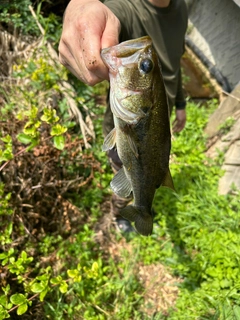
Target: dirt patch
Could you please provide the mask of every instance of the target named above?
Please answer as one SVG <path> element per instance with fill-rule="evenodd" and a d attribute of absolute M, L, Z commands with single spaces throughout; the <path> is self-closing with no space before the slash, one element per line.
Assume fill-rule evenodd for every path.
<path fill-rule="evenodd" d="M 151 265 L 143 266 L 139 266 L 139 277 L 140 281 L 145 289 L 144 298 L 144 302 L 143 311 L 150 316 L 152 316 L 157 313 L 161 313 L 167 315 L 168 310 L 170 307 L 174 307 L 176 299 L 177 299 L 179 290 L 177 284 L 177 283 L 182 282 L 180 278 L 173 277 L 168 271 L 165 266 L 160 263 Z"/>

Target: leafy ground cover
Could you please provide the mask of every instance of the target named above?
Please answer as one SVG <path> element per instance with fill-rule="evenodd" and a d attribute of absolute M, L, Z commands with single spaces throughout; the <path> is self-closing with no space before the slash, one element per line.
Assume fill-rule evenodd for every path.
<path fill-rule="evenodd" d="M 154 208 L 157 213 L 152 237 L 143 237 L 136 234 L 123 235 L 118 232 L 109 213 L 111 191 L 109 187 L 112 175 L 105 153 L 101 152 L 102 136 L 102 122 L 104 106 L 99 104 L 99 94 L 105 94 L 105 85 L 89 88 L 76 81 L 60 65 L 55 65 L 46 45 L 42 47 L 35 38 L 36 46 L 26 58 L 15 62 L 14 71 L 6 80 L 1 90 L 0 142 L 0 262 L 0 319 L 83 319 L 87 320 L 102 319 L 171 319 L 218 319 L 225 320 L 240 319 L 240 237 L 239 233 L 240 211 L 240 193 L 233 187 L 231 193 L 226 196 L 218 195 L 218 181 L 222 174 L 221 170 L 222 154 L 216 159 L 206 158 L 207 139 L 204 134 L 204 128 L 210 115 L 217 106 L 217 101 L 211 100 L 204 107 L 188 101 L 188 121 L 185 130 L 173 137 L 170 169 L 173 176 L 176 192 L 163 188 L 158 189 L 154 202 Z M 73 92 L 84 123 L 91 129 L 83 135 L 75 118 L 69 112 L 70 96 Z M 57 42 L 53 35 L 56 22 L 53 17 L 45 21 L 38 8 L 37 14 L 42 24 L 51 21 L 51 40 Z M 18 28 L 23 22 L 18 14 L 15 21 Z M 34 30 L 37 34 L 36 21 L 29 18 Z M 65 81 L 72 86 L 66 88 Z M 94 125 L 95 137 L 91 132 Z"/>

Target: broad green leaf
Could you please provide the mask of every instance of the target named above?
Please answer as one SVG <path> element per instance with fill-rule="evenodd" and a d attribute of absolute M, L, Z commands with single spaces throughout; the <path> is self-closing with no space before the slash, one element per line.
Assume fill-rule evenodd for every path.
<path fill-rule="evenodd" d="M 17 308 L 17 314 L 20 315 L 24 314 L 28 309 L 28 304 L 26 303 L 22 304 Z"/>
<path fill-rule="evenodd" d="M 6 295 L 1 295 L 0 298 L 0 305 L 5 306 L 7 305 L 8 300 Z"/>
<path fill-rule="evenodd" d="M 62 281 L 62 277 L 60 276 L 53 278 L 50 280 L 51 284 L 58 284 Z"/>
<path fill-rule="evenodd" d="M 70 278 L 74 278 L 78 276 L 79 276 L 79 271 L 76 269 L 72 269 L 74 270 L 67 270 L 67 273 Z"/>
<path fill-rule="evenodd" d="M 22 259 L 25 260 L 27 259 L 27 253 L 24 251 L 22 251 L 21 254 Z"/>
<path fill-rule="evenodd" d="M 8 256 L 15 254 L 14 253 L 14 248 L 10 248 L 8 252 Z"/>
<path fill-rule="evenodd" d="M 28 144 L 31 143 L 33 138 L 30 136 L 24 133 L 21 133 L 17 135 L 17 139 L 22 143 L 24 144 Z"/>
<path fill-rule="evenodd" d="M 10 286 L 8 283 L 7 286 L 4 288 L 3 286 L 2 289 L 6 296 L 9 292 L 10 290 Z"/>
<path fill-rule="evenodd" d="M 75 269 L 71 270 L 67 270 L 67 272 L 68 276 L 74 280 L 74 282 L 80 282 L 82 279 L 82 277 L 79 270 Z"/>
<path fill-rule="evenodd" d="M 63 148 L 64 150 L 65 140 L 64 136 L 54 136 L 53 140 L 55 148 L 57 148 L 59 150 L 63 150 Z"/>
<path fill-rule="evenodd" d="M 98 272 L 99 268 L 99 267 L 97 262 L 94 262 L 91 269 L 92 269 L 93 272 Z"/>
<path fill-rule="evenodd" d="M 37 137 L 36 139 L 32 139 L 32 143 L 31 144 L 27 149 L 27 151 L 29 151 L 39 144 L 39 140 Z"/>
<path fill-rule="evenodd" d="M 57 135 L 61 135 L 67 131 L 67 130 L 68 129 L 63 126 L 59 124 L 55 124 L 57 125 L 52 126 L 50 134 L 53 136 Z"/>
<path fill-rule="evenodd" d="M 43 301 L 45 297 L 49 290 L 48 286 L 47 288 L 46 288 L 41 292 L 39 297 L 41 302 Z"/>
<path fill-rule="evenodd" d="M 10 143 L 12 143 L 12 139 L 10 135 L 6 135 L 6 136 L 1 138 L 2 141 L 9 144 Z"/>
<path fill-rule="evenodd" d="M 1 150 L 0 155 L 0 162 L 5 161 L 11 160 L 13 157 L 12 151 L 8 149 L 3 151 L 1 149 L 0 152 Z"/>
<path fill-rule="evenodd" d="M 6 252 L 2 253 L 0 255 L 0 260 L 2 260 L 8 257 L 8 253 Z"/>
<path fill-rule="evenodd" d="M 30 263 L 33 259 L 33 257 L 27 257 L 27 253 L 24 251 L 22 251 L 21 256 L 21 257 L 23 261 L 23 262 L 28 263 Z"/>
<path fill-rule="evenodd" d="M 43 291 L 44 290 L 46 286 L 41 283 L 34 283 L 31 287 L 31 291 L 35 293 L 39 293 Z"/>
<path fill-rule="evenodd" d="M 27 299 L 24 295 L 20 293 L 17 293 L 13 295 L 10 298 L 11 303 L 13 303 L 15 305 L 19 305 L 24 303 L 28 300 Z"/>
<path fill-rule="evenodd" d="M 2 266 L 5 266 L 8 262 L 8 258 L 4 259 L 2 262 Z"/>
<path fill-rule="evenodd" d="M 8 193 L 7 195 L 6 193 L 5 200 L 9 201 L 11 198 L 11 193 Z"/>
<path fill-rule="evenodd" d="M 58 277 L 53 278 L 50 280 L 51 284 L 60 284 L 62 281 L 62 277 L 60 276 L 56 276 Z"/>
<path fill-rule="evenodd" d="M 41 120 L 46 122 L 50 124 L 50 123 L 54 123 L 58 121 L 60 117 L 56 116 L 56 111 L 57 110 L 53 109 L 44 108 L 43 112 L 45 113 L 41 116 Z"/>
<path fill-rule="evenodd" d="M 60 286 L 59 289 L 61 293 L 66 293 L 68 289 L 68 283 L 67 285 L 66 281 L 63 281 Z"/>
<path fill-rule="evenodd" d="M 3 306 L 0 305 L 0 320 L 6 319 L 11 317 L 10 316 L 8 312 L 7 313 L 7 309 L 6 311 Z"/>
<path fill-rule="evenodd" d="M 12 233 L 13 225 L 12 223 L 9 223 L 6 229 L 6 231 L 9 237 Z"/>
<path fill-rule="evenodd" d="M 31 119 L 35 119 L 37 117 L 38 109 L 36 106 L 32 106 L 31 108 L 32 109 L 25 113 L 28 114 Z"/>
<path fill-rule="evenodd" d="M 36 277 L 36 279 L 41 281 L 46 282 L 49 280 L 50 275 L 46 273 L 42 275 Z M 45 269 L 45 272 L 47 272 L 47 269 Z"/>

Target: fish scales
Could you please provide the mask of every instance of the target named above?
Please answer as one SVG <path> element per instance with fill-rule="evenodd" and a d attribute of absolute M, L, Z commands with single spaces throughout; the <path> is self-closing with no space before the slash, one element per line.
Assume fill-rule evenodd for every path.
<path fill-rule="evenodd" d="M 123 163 L 123 167 L 114 177 L 111 183 L 111 186 L 114 192 L 121 197 L 128 197 L 132 191 L 134 200 L 133 204 L 126 207 L 119 213 L 125 218 L 133 222 L 137 231 L 143 235 L 149 235 L 152 233 L 153 223 L 152 204 L 156 190 L 161 186 L 167 186 L 174 189 L 169 167 L 169 159 L 171 144 L 170 122 L 169 117 L 169 111 L 165 89 L 158 58 L 151 41 L 150 37 L 144 37 L 138 39 L 130 40 L 113 47 L 107 48 L 102 50 L 102 56 L 103 60 L 109 69 L 110 85 L 110 103 L 113 114 L 115 127 L 104 140 L 103 149 L 105 151 L 111 149 L 116 145 L 119 157 Z"/>

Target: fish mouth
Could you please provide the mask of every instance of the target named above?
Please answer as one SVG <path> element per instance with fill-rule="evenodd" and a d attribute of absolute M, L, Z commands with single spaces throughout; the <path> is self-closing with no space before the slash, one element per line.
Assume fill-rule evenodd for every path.
<path fill-rule="evenodd" d="M 152 41 L 150 37 L 149 36 L 145 36 L 140 38 L 136 39 L 129 40 L 121 43 L 115 46 L 110 47 L 102 49 L 101 54 L 102 59 L 105 64 L 112 72 L 116 72 L 117 68 L 120 64 L 118 61 L 118 58 L 127 58 L 125 62 L 125 64 L 135 63 L 137 60 L 139 51 L 143 50 L 147 47 L 151 46 L 152 45 Z"/>
<path fill-rule="evenodd" d="M 119 58 L 126 57 L 133 54 L 137 51 L 141 50 L 148 46 L 152 44 L 152 41 L 150 37 L 149 36 L 145 36 L 137 39 L 134 39 L 123 42 L 115 46 L 107 48 L 102 49 L 101 53 L 102 57 L 103 57 L 111 51 L 115 53 L 115 56 Z"/>

